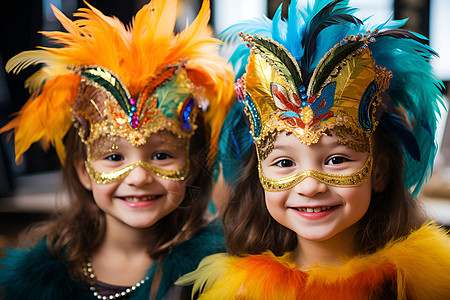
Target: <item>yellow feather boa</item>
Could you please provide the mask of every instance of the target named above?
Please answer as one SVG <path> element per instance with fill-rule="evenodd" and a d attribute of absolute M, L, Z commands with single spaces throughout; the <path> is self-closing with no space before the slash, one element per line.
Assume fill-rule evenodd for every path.
<path fill-rule="evenodd" d="M 371 255 L 359 256 L 343 261 L 343 266 L 317 265 L 305 272 L 297 269 L 294 263 L 289 260 L 290 252 L 278 258 L 268 251 L 260 255 L 252 255 L 244 257 L 231 256 L 224 253 L 209 256 L 202 261 L 197 270 L 184 276 L 176 282 L 180 285 L 194 284 L 193 293 L 202 290 L 201 299 L 384 299 L 383 290 L 389 290 L 400 299 L 450 299 L 450 238 L 443 229 L 433 224 L 426 224 L 403 240 L 393 241 L 381 250 Z"/>

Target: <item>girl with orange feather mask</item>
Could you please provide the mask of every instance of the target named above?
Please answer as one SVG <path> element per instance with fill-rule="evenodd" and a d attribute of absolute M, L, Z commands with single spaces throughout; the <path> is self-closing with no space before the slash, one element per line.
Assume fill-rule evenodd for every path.
<path fill-rule="evenodd" d="M 121 299 L 177 299 L 187 295 L 182 288 L 174 287 L 173 283 L 179 276 L 194 269 L 201 258 L 223 248 L 220 228 L 210 223 L 207 213 L 212 183 L 211 169 L 214 161 L 219 130 L 233 98 L 233 69 L 217 53 L 220 41 L 212 37 L 212 31 L 208 26 L 210 14 L 209 1 L 205 0 L 195 20 L 180 33 L 174 34 L 177 0 L 153 0 L 138 11 L 131 24 L 127 27 L 114 17 L 107 17 L 89 4 L 73 15 L 78 18 L 73 22 L 54 7 L 54 13 L 67 32 L 46 32 L 42 33 L 61 46 L 24 52 L 11 59 L 5 68 L 15 73 L 31 65 L 43 64 L 42 68 L 27 80 L 26 85 L 33 94 L 16 118 L 0 131 L 14 130 L 17 159 L 37 140 L 45 146 L 54 145 L 63 167 L 64 180 L 69 196 L 69 205 L 52 220 L 33 229 L 35 241 L 30 247 L 9 251 L 0 263 L 0 295 L 8 299 Z"/>

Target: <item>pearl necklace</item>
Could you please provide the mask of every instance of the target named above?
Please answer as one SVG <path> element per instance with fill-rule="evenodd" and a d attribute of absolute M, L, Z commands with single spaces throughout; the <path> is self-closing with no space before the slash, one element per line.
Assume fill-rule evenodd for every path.
<path fill-rule="evenodd" d="M 89 280 L 90 284 L 90 290 L 93 294 L 94 297 L 101 300 L 108 300 L 117 299 L 125 296 L 132 293 L 134 291 L 141 286 L 147 282 L 149 278 L 149 276 L 147 276 L 143 279 L 134 285 L 125 289 L 122 292 L 109 295 L 100 295 L 97 291 L 95 286 L 94 285 L 95 280 L 96 277 L 92 268 L 92 264 L 90 260 L 86 261 L 82 263 L 82 268 L 84 276 Z"/>

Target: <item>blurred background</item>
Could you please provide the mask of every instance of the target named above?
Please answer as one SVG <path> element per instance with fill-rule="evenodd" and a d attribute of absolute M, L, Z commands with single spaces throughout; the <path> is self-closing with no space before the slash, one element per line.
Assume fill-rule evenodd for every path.
<path fill-rule="evenodd" d="M 18 233 L 31 223 L 47 218 L 54 209 L 64 206 L 64 192 L 60 188 L 59 163 L 53 149 L 44 152 L 38 144 L 33 145 L 17 166 L 14 161 L 14 146 L 9 133 L 0 135 L 0 247 L 11 244 L 16 245 Z M 10 58 L 22 51 L 34 49 L 37 45 L 49 45 L 44 37 L 37 31 L 62 29 L 50 10 L 50 4 L 55 5 L 69 17 L 80 7 L 86 7 L 82 0 L 31 0 L 11 1 L 0 2 L 0 126 L 4 126 L 10 119 L 11 115 L 19 110 L 29 97 L 28 91 L 23 87 L 25 79 L 37 70 L 30 67 L 18 75 L 4 73 L 4 65 Z M 392 14 L 395 19 L 410 18 L 405 28 L 429 37 L 430 44 L 441 56 L 433 65 L 437 74 L 444 82 L 447 88 L 445 92 L 447 97 L 450 78 L 450 19 L 447 15 L 450 10 L 450 0 L 349 0 L 353 6 L 361 9 L 357 14 L 362 19 L 375 15 L 374 23 L 387 20 Z M 440 146 L 433 177 L 426 185 L 420 197 L 428 211 L 441 224 L 450 226 L 450 129 L 447 120 L 447 113 L 443 111 L 438 136 L 438 141 Z M 211 0 L 212 15 L 210 24 L 217 33 L 236 22 L 245 19 L 264 16 L 272 17 L 279 5 L 283 2 L 283 14 L 285 18 L 290 0 Z M 107 15 L 114 15 L 126 24 L 130 22 L 133 15 L 148 1 L 138 0 L 90 0 L 89 3 Z M 184 27 L 186 20 L 192 21 L 200 8 L 201 0 L 178 0 L 178 23 Z"/>

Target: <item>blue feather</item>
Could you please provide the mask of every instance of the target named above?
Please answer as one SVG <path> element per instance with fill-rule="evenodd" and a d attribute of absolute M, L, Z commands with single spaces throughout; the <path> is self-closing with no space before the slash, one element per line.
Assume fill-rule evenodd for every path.
<path fill-rule="evenodd" d="M 396 115 L 388 113 L 384 113 L 380 120 L 380 124 L 385 130 L 393 135 L 402 147 L 403 150 L 408 152 L 411 157 L 415 160 L 420 162 L 420 150 L 417 141 L 412 133 L 402 122 L 402 118 Z"/>
<path fill-rule="evenodd" d="M 232 186 L 242 172 L 242 161 L 249 155 L 251 146 L 253 141 L 252 137 L 249 131 L 249 125 L 244 112 L 244 105 L 241 101 L 236 101 L 226 118 L 222 127 L 219 139 L 219 160 L 222 165 L 222 171 L 226 183 Z"/>
<path fill-rule="evenodd" d="M 291 117 L 300 118 L 298 114 L 292 111 L 287 111 L 279 116 L 282 118 L 285 118 L 283 117 L 289 118 Z"/>

